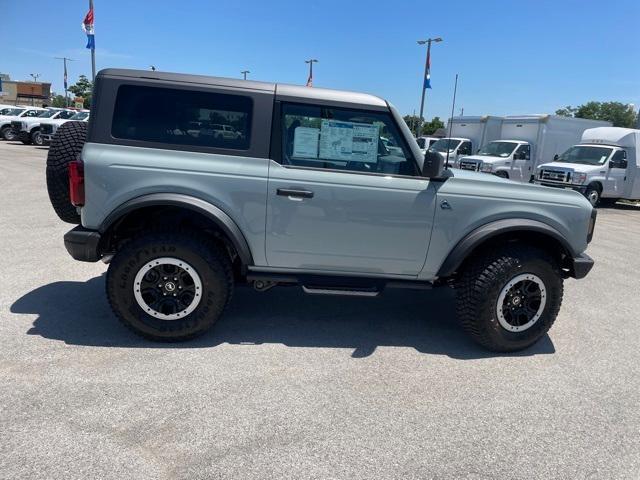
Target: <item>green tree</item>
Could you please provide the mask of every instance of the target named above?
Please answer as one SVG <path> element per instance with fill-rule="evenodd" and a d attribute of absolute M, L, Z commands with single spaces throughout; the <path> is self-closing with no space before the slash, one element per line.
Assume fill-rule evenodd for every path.
<path fill-rule="evenodd" d="M 67 106 L 66 104 L 65 97 L 62 95 L 58 95 L 54 94 L 52 98 L 51 106 L 54 107 L 63 108 Z"/>
<path fill-rule="evenodd" d="M 579 118 L 592 119 L 597 120 L 610 121 L 615 127 L 636 128 L 637 116 L 631 105 L 624 104 L 620 102 L 603 102 L 591 101 L 577 107 L 568 106 L 562 109 L 557 110 L 555 114 Z"/>
<path fill-rule="evenodd" d="M 424 135 L 430 135 L 440 128 L 444 128 L 444 124 L 442 120 L 437 116 L 429 122 L 427 122 L 422 125 L 421 134 Z"/>
<path fill-rule="evenodd" d="M 419 120 L 419 116 L 415 115 L 405 115 L 403 118 L 405 122 L 413 134 L 414 134 Z"/>
<path fill-rule="evenodd" d="M 73 85 L 68 88 L 69 91 L 78 97 L 82 97 L 84 100 L 84 108 L 89 108 L 90 107 L 93 84 L 85 75 L 80 75 L 78 81 Z"/>

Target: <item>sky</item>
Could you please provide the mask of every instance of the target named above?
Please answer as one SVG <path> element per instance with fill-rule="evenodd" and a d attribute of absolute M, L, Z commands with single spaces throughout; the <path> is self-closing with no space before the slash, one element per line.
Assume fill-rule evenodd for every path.
<path fill-rule="evenodd" d="M 325 0 L 317 1 L 121 0 L 95 0 L 96 68 L 116 67 L 146 69 L 155 64 L 157 70 L 241 78 L 241 70 L 250 70 L 249 79 L 304 85 L 309 74 L 304 59 L 315 58 L 314 86 L 372 93 L 390 101 L 405 115 L 419 110 L 426 47 L 417 45 L 416 40 L 442 36 L 443 42 L 432 46 L 431 89 L 426 92 L 425 117 L 449 118 L 455 74 L 459 74 L 456 115 L 464 108 L 464 115 L 553 113 L 557 108 L 592 101 L 619 101 L 640 106 L 640 0 L 532 0 L 396 1 Z M 13 80 L 28 80 L 30 73 L 40 73 L 39 80 L 52 82 L 54 91 L 63 94 L 61 61 L 52 57 L 68 56 L 76 60 L 69 63 L 69 83 L 74 83 L 79 74 L 91 75 L 90 54 L 80 25 L 88 8 L 88 0 L 0 0 L 0 73 L 9 74 Z"/>

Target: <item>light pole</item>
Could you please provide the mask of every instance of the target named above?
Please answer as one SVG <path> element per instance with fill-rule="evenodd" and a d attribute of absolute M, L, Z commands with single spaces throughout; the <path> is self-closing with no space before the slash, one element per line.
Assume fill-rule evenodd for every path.
<path fill-rule="evenodd" d="M 33 79 L 33 83 L 36 83 L 39 76 L 42 76 L 38 73 L 30 73 L 30 75 Z M 32 105 L 33 107 L 34 103 L 34 86 L 32 86 L 31 89 L 32 97 L 31 95 Z"/>
<path fill-rule="evenodd" d="M 53 58 L 63 60 L 64 68 L 64 74 L 63 78 L 64 82 L 63 83 L 65 95 L 65 107 L 69 107 L 68 94 L 68 84 L 67 65 L 67 61 L 74 61 L 74 60 L 67 57 L 55 57 Z"/>
<path fill-rule="evenodd" d="M 247 78 L 247 74 L 252 72 L 248 71 L 250 70 L 245 70 L 240 72 L 243 74 L 243 79 L 246 80 Z"/>
<path fill-rule="evenodd" d="M 418 40 L 417 43 L 421 45 L 427 44 L 427 53 L 425 63 L 425 68 L 423 80 L 422 84 L 421 101 L 420 114 L 418 118 L 416 131 L 415 133 L 416 137 L 418 136 L 421 128 L 423 116 L 425 96 L 426 90 L 426 85 L 427 75 L 430 74 L 430 55 L 431 43 L 438 43 L 444 41 L 440 36 L 435 38 L 430 38 L 426 40 Z"/>
<path fill-rule="evenodd" d="M 316 59 L 311 58 L 313 59 L 305 60 L 305 63 L 309 64 L 309 76 L 307 81 L 306 86 L 311 87 L 313 86 L 313 63 L 317 63 L 319 61 Z"/>

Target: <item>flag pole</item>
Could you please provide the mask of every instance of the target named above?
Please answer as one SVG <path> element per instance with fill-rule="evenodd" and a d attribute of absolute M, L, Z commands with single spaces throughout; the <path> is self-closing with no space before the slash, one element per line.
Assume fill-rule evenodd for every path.
<path fill-rule="evenodd" d="M 95 83 L 96 70 L 95 61 L 95 44 L 93 44 L 91 50 L 92 75 L 92 83 Z M 93 11 L 94 6 L 93 4 L 93 0 L 89 0 L 89 7 L 90 11 Z M 94 30 L 94 34 L 95 36 L 95 32 Z"/>
<path fill-rule="evenodd" d="M 425 66 L 424 75 L 422 81 L 421 104 L 420 111 L 420 115 L 417 121 L 417 125 L 415 134 L 417 138 L 420 134 L 423 118 L 424 105 L 426 90 L 426 83 L 427 75 L 430 69 L 430 55 L 431 43 L 433 42 L 437 43 L 442 41 L 441 36 L 436 38 L 430 38 L 426 40 L 418 40 L 417 43 L 421 45 L 427 44 L 427 53 L 425 61 Z"/>

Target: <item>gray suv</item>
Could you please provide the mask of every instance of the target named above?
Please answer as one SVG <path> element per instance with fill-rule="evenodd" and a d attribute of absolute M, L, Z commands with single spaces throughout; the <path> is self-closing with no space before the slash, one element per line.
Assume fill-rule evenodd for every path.
<path fill-rule="evenodd" d="M 375 297 L 388 288 L 456 288 L 457 312 L 463 327 L 478 343 L 494 351 L 516 351 L 534 343 L 549 330 L 558 313 L 563 295 L 563 278 L 584 278 L 594 263 L 584 252 L 593 234 L 596 212 L 580 193 L 512 182 L 485 174 L 447 169 L 440 153 L 423 154 L 397 110 L 384 99 L 365 94 L 288 85 L 157 72 L 108 69 L 97 75 L 90 123 L 69 122 L 58 128 L 47 161 L 47 185 L 54 208 L 62 220 L 80 224 L 65 235 L 65 246 L 75 260 L 109 263 L 106 284 L 108 299 L 117 317 L 132 330 L 150 339 L 162 341 L 187 340 L 203 333 L 221 317 L 236 284 L 249 284 L 261 292 L 278 285 L 299 285 L 308 294 Z M 233 135 L 212 135 L 220 125 L 228 126 Z"/>

